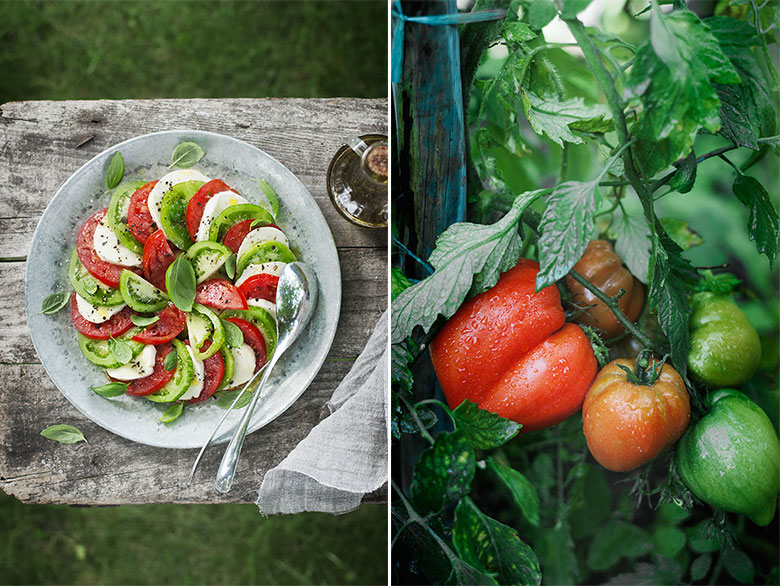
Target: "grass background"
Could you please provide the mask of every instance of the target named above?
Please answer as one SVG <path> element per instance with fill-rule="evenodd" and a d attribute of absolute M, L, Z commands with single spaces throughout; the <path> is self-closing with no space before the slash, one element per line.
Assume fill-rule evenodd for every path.
<path fill-rule="evenodd" d="M 386 1 L 227 1 L 23 2 L 0 0 L 0 103 L 14 100 L 187 97 L 383 97 L 387 95 Z M 371 505 L 339 517 L 313 513 L 282 517 L 262 518 L 254 505 L 220 505 L 198 506 L 157 505 L 103 508 L 78 508 L 44 505 L 24 505 L 0 492 L 0 584 L 385 584 L 387 560 L 386 507 Z"/>

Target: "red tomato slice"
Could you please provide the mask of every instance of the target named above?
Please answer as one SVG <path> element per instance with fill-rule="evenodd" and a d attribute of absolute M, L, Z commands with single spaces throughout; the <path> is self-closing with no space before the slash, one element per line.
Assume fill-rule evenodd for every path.
<path fill-rule="evenodd" d="M 76 292 L 74 291 L 71 297 L 72 323 L 79 332 L 88 337 L 93 339 L 104 340 L 121 335 L 128 330 L 133 325 L 131 319 L 132 311 L 129 307 L 125 307 L 122 311 L 114 315 L 108 320 L 100 324 L 93 323 L 84 318 L 78 309 L 76 297 Z"/>
<path fill-rule="evenodd" d="M 188 204 L 186 215 L 186 221 L 190 235 L 194 242 L 202 218 L 205 204 L 216 194 L 225 191 L 232 191 L 238 193 L 222 181 L 218 179 L 213 179 L 205 184 L 193 195 Z"/>
<path fill-rule="evenodd" d="M 131 197 L 127 215 L 128 223 L 128 228 L 131 232 L 140 242 L 145 243 L 150 236 L 155 232 L 156 228 L 147 204 L 149 194 L 157 183 L 156 179 L 146 184 L 134 192 Z"/>
<path fill-rule="evenodd" d="M 224 245 L 237 254 L 241 244 L 248 233 L 252 230 L 251 225 L 256 220 L 251 218 L 239 222 L 232 226 L 226 233 L 223 241 Z M 268 224 L 267 226 L 279 229 L 279 227 L 273 224 Z"/>
<path fill-rule="evenodd" d="M 138 396 L 142 396 L 149 395 L 159 390 L 167 384 L 173 377 L 176 371 L 175 368 L 169 372 L 165 370 L 163 363 L 165 356 L 174 349 L 171 344 L 166 343 L 157 347 L 154 371 L 149 376 L 132 381 L 128 384 L 127 394 Z"/>
<path fill-rule="evenodd" d="M 184 330 L 186 323 L 186 314 L 172 304 L 157 313 L 159 320 L 151 325 L 146 327 L 139 333 L 132 338 L 131 340 L 147 344 L 158 345 L 168 342 L 174 338 Z"/>
<path fill-rule="evenodd" d="M 231 283 L 224 279 L 212 279 L 197 285 L 195 301 L 204 305 L 212 307 L 219 310 L 230 309 L 248 309 L 247 302 L 243 294 Z"/>
<path fill-rule="evenodd" d="M 168 242 L 163 230 L 160 229 L 153 233 L 148 239 L 145 245 L 142 260 L 143 271 L 145 279 L 160 289 L 167 292 L 165 285 L 165 274 L 168 268 L 174 261 L 176 257 L 172 248 Z"/>
<path fill-rule="evenodd" d="M 94 249 L 94 234 L 97 227 L 101 220 L 106 216 L 107 207 L 95 213 L 82 225 L 77 238 L 77 252 L 79 260 L 91 275 L 106 285 L 113 288 L 118 288 L 122 270 L 126 267 L 106 262 L 99 257 Z"/>
<path fill-rule="evenodd" d="M 220 352 L 215 353 L 215 354 L 203 361 L 204 365 L 204 385 L 200 395 L 188 401 L 189 404 L 197 403 L 205 400 L 212 396 L 221 383 L 224 376 L 225 368 L 224 360 Z M 204 345 L 204 350 L 211 344 L 208 341 L 208 345 Z"/>
<path fill-rule="evenodd" d="M 245 343 L 251 347 L 255 353 L 256 359 L 255 373 L 267 362 L 265 341 L 258 329 L 254 325 L 247 321 L 236 317 L 225 318 L 225 321 L 229 321 L 240 328 L 243 334 Z"/>
<path fill-rule="evenodd" d="M 239 287 L 239 291 L 248 299 L 262 299 L 274 303 L 276 302 L 276 295 L 279 278 L 278 276 L 264 273 L 247 278 Z"/>

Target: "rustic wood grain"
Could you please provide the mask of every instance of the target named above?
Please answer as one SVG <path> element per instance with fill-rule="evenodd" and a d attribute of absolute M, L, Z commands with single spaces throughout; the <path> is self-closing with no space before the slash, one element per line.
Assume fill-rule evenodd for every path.
<path fill-rule="evenodd" d="M 337 213 L 326 196 L 325 175 L 330 158 L 347 134 L 387 133 L 387 102 L 383 100 L 339 99 L 317 100 L 289 99 L 241 99 L 233 100 L 175 100 L 20 102 L 0 105 L 0 489 L 27 503 L 103 504 L 253 502 L 265 472 L 279 463 L 325 414 L 323 406 L 364 345 L 387 302 L 386 231 L 371 231 L 352 226 Z M 82 164 L 107 147 L 137 135 L 173 128 L 189 128 L 219 132 L 251 143 L 281 161 L 306 185 L 319 205 L 333 232 L 341 263 L 343 292 L 340 322 L 330 354 L 314 382 L 287 413 L 247 438 L 232 491 L 223 496 L 214 489 L 213 482 L 222 449 L 208 452 L 192 487 L 185 484 L 197 450 L 168 450 L 136 444 L 112 434 L 88 420 L 61 395 L 46 374 L 34 350 L 25 321 L 22 300 L 26 256 L 39 217 L 60 185 Z M 71 446 L 61 445 L 39 436 L 40 430 L 55 423 L 70 423 L 82 429 L 90 443 Z M 385 502 L 387 497 L 386 487 L 367 496 L 365 502 Z"/>

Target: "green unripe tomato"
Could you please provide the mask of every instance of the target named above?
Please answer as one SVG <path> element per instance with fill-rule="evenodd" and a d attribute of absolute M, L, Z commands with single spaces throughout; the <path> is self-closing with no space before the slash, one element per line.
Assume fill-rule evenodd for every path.
<path fill-rule="evenodd" d="M 678 444 L 676 454 L 677 468 L 685 484 L 698 498 L 717 508 L 745 515 L 758 525 L 764 526 L 770 523 L 774 516 L 778 497 L 780 466 L 780 442 L 770 421 L 762 409 L 742 393 L 731 389 L 722 389 L 712 393 L 708 398 L 710 412 L 688 430 Z"/>
<path fill-rule="evenodd" d="M 699 292 L 694 295 L 690 320 L 691 346 L 688 365 L 694 376 L 711 388 L 739 386 L 751 379 L 761 357 L 761 347 L 758 335 L 746 315 L 729 296 L 706 292 Z"/>

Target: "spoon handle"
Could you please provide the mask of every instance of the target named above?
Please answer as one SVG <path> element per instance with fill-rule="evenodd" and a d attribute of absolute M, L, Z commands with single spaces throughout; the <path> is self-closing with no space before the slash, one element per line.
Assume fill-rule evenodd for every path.
<path fill-rule="evenodd" d="M 276 361 L 275 358 L 281 353 L 277 350 L 265 370 L 249 404 L 246 409 L 239 424 L 226 449 L 219 467 L 216 478 L 216 489 L 222 493 L 227 493 L 231 488 L 233 481 L 240 454 L 247 431 L 251 416 L 272 369 Z"/>

